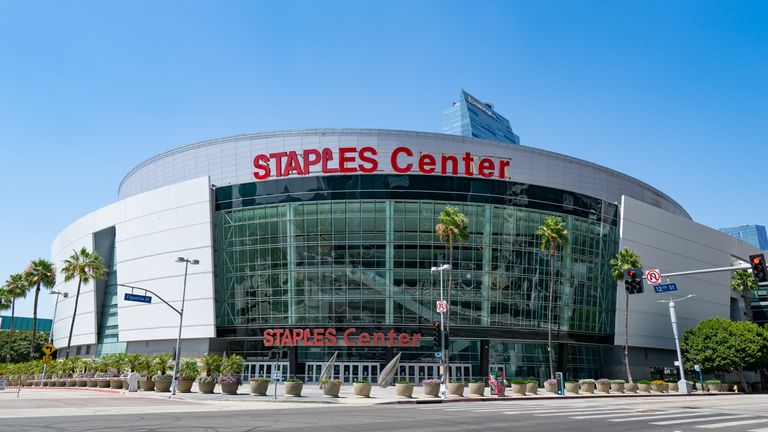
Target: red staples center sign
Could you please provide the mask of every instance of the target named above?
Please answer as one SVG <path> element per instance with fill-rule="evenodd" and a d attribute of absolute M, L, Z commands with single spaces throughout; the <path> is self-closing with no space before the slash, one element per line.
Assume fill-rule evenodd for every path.
<path fill-rule="evenodd" d="M 337 346 L 340 340 L 344 346 L 373 347 L 419 347 L 421 334 L 416 332 L 411 335 L 405 333 L 398 333 L 393 330 L 386 332 L 358 332 L 356 328 L 349 328 L 338 334 L 336 329 L 330 328 L 296 329 L 266 329 L 263 333 L 265 347 L 300 346 Z"/>
<path fill-rule="evenodd" d="M 323 174 L 339 174 L 372 173 L 380 170 L 402 174 L 412 173 L 450 175 L 477 176 L 487 178 L 507 179 L 510 161 L 505 159 L 473 155 L 466 151 L 462 155 L 446 154 L 433 154 L 425 152 L 416 152 L 407 146 L 395 147 L 388 158 L 379 155 L 377 149 L 370 147 L 349 147 L 309 149 L 300 152 L 294 151 L 287 151 L 256 155 L 253 160 L 253 175 L 256 180 L 294 176 L 304 176 L 317 171 L 317 166 Z"/>

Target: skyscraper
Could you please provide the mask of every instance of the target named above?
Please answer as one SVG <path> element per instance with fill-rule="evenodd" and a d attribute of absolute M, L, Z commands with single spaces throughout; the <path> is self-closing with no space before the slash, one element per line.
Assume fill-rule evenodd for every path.
<path fill-rule="evenodd" d="M 520 144 L 520 137 L 512 131 L 509 121 L 495 110 L 491 103 L 483 102 L 461 89 L 461 96 L 459 101 L 454 102 L 452 106 L 443 112 L 443 132 L 447 134 L 458 135 L 506 142 L 514 144 Z"/>
<path fill-rule="evenodd" d="M 736 237 L 764 251 L 768 250 L 768 237 L 765 226 L 759 225 L 742 225 L 744 226 L 720 228 L 720 231 L 728 234 L 734 237 Z"/>

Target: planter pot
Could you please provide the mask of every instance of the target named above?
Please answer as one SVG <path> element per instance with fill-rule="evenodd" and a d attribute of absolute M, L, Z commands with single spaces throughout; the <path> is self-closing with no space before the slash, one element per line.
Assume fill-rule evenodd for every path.
<path fill-rule="evenodd" d="M 611 384 L 609 383 L 597 383 L 596 386 L 596 391 L 600 393 L 610 393 Z"/>
<path fill-rule="evenodd" d="M 625 384 L 623 383 L 616 383 L 618 384 L 611 383 L 610 386 L 610 390 L 615 393 L 623 393 L 625 389 Z"/>
<path fill-rule="evenodd" d="M 513 395 L 525 396 L 526 388 L 527 384 L 519 384 L 511 383 L 511 388 Z"/>
<path fill-rule="evenodd" d="M 199 381 L 198 384 L 198 389 L 200 393 L 206 394 L 210 394 L 214 393 L 215 385 L 216 387 L 216 382 L 214 381 Z"/>
<path fill-rule="evenodd" d="M 678 383 L 676 382 L 672 383 L 668 383 L 667 385 L 668 387 L 667 391 L 671 393 L 675 393 L 679 392 L 679 390 Z"/>
<path fill-rule="evenodd" d="M 720 384 L 706 384 L 705 382 L 708 391 L 711 392 L 720 392 Z"/>
<path fill-rule="evenodd" d="M 110 380 L 105 378 L 103 379 L 98 379 L 96 380 L 99 388 L 109 388 L 110 386 Z"/>
<path fill-rule="evenodd" d="M 232 395 L 236 395 L 239 387 L 239 385 L 234 383 L 220 383 L 221 390 L 223 394 Z"/>
<path fill-rule="evenodd" d="M 395 387 L 397 396 L 407 398 L 411 398 L 413 393 L 413 384 L 402 384 L 396 383 Z"/>
<path fill-rule="evenodd" d="M 76 380 L 77 384 L 75 384 L 79 387 L 87 387 L 87 379 L 80 379 L 80 378 Z"/>
<path fill-rule="evenodd" d="M 485 390 L 485 384 L 483 383 L 470 383 L 469 386 L 469 391 L 470 395 L 480 396 L 484 396 Z"/>
<path fill-rule="evenodd" d="M 425 396 L 435 397 L 439 397 L 440 383 L 425 383 L 427 384 L 423 384 L 423 391 Z"/>
<path fill-rule="evenodd" d="M 113 378 L 109 380 L 111 389 L 122 389 L 123 387 L 123 379 L 121 378 Z"/>
<path fill-rule="evenodd" d="M 553 394 L 557 393 L 557 386 L 558 385 L 554 384 L 545 383 L 544 386 L 545 392 L 549 393 L 553 393 Z"/>
<path fill-rule="evenodd" d="M 624 386 L 624 391 L 627 393 L 636 393 L 638 389 L 638 387 L 637 383 L 625 383 Z"/>
<path fill-rule="evenodd" d="M 67 381 L 62 379 L 60 379 L 56 381 L 56 386 L 59 387 L 66 387 L 67 383 Z"/>
<path fill-rule="evenodd" d="M 28 386 L 29 384 L 29 380 L 25 377 L 19 379 L 19 384 L 17 385 L 24 386 Z"/>
<path fill-rule="evenodd" d="M 324 396 L 334 397 L 338 397 L 341 387 L 341 382 L 328 382 L 323 385 L 323 392 Z"/>
<path fill-rule="evenodd" d="M 353 386 L 354 395 L 359 397 L 363 397 L 367 398 L 370 397 L 371 389 L 371 384 L 369 383 L 354 383 Z"/>
<path fill-rule="evenodd" d="M 729 385 L 725 383 L 721 383 L 721 392 L 728 392 L 732 386 L 729 387 Z"/>
<path fill-rule="evenodd" d="M 270 382 L 266 381 L 250 381 L 250 393 L 256 395 L 262 396 L 266 396 Z"/>
<path fill-rule="evenodd" d="M 87 387 L 94 388 L 98 386 L 98 382 L 96 379 L 92 379 L 88 378 L 90 379 L 86 379 L 87 385 Z"/>
<path fill-rule="evenodd" d="M 169 392 L 172 383 L 171 379 L 166 381 L 155 381 L 154 384 L 155 384 L 154 389 L 155 392 Z"/>
<path fill-rule="evenodd" d="M 665 383 L 663 386 L 663 392 L 668 393 L 670 388 L 670 384 L 669 383 Z"/>
<path fill-rule="evenodd" d="M 580 385 L 580 389 L 582 394 L 594 394 L 595 390 L 595 383 L 583 383 L 581 384 Z"/>
<path fill-rule="evenodd" d="M 538 383 L 534 382 L 528 382 L 526 386 L 526 393 L 529 394 L 537 395 L 538 393 Z"/>
<path fill-rule="evenodd" d="M 76 387 L 77 385 L 77 380 L 75 379 L 68 379 L 67 381 L 66 379 L 67 385 L 67 387 Z"/>
<path fill-rule="evenodd" d="M 123 387 L 121 387 L 125 390 L 128 390 L 129 388 L 129 383 L 127 377 L 123 377 Z"/>
<path fill-rule="evenodd" d="M 464 384 L 462 383 L 449 383 L 447 384 L 447 388 L 448 394 L 449 394 L 453 396 L 463 396 L 464 388 Z"/>
<path fill-rule="evenodd" d="M 566 381 L 565 386 L 566 393 L 577 394 L 579 393 L 579 389 L 580 387 L 578 383 L 567 383 Z"/>
<path fill-rule="evenodd" d="M 657 392 L 659 393 L 663 392 L 664 388 L 664 384 L 651 384 L 651 389 L 653 392 Z"/>
<path fill-rule="evenodd" d="M 139 381 L 141 390 L 146 391 L 154 391 L 155 385 L 155 384 L 150 378 L 144 377 Z"/>
<path fill-rule="evenodd" d="M 303 382 L 284 382 L 284 392 L 286 396 L 300 397 L 303 387 Z"/>
<path fill-rule="evenodd" d="M 180 378 L 178 382 L 177 389 L 178 393 L 190 393 L 194 380 L 192 379 L 188 379 Z"/>
<path fill-rule="evenodd" d="M 638 391 L 640 392 L 649 393 L 651 390 L 651 385 L 649 384 L 637 384 Z"/>
<path fill-rule="evenodd" d="M 751 393 L 760 393 L 763 391 L 763 387 L 761 382 L 751 382 L 753 383 L 749 383 L 750 387 Z"/>

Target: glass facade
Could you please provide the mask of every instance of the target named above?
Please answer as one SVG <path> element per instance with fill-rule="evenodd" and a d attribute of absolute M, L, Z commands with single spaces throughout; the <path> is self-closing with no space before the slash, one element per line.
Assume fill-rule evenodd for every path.
<path fill-rule="evenodd" d="M 462 89 L 460 100 L 453 103 L 452 107 L 447 109 L 443 113 L 443 133 L 471 137 L 507 142 L 514 144 L 520 144 L 519 136 L 512 131 L 509 121 L 500 114 L 495 111 L 493 105 L 483 102 L 466 92 Z"/>
<path fill-rule="evenodd" d="M 385 329 L 423 333 L 421 346 L 403 349 L 404 362 L 434 362 L 430 323 L 439 319 L 434 303 L 440 298 L 440 280 L 430 267 L 449 262 L 449 251 L 434 232 L 439 213 L 448 205 L 457 207 L 469 218 L 469 242 L 454 245 L 450 290 L 451 361 L 475 365 L 471 374 L 480 375 L 481 341 L 487 340 L 489 363 L 506 366 L 508 375 L 543 377 L 546 373 L 546 344 L 550 257 L 540 251 L 536 228 L 554 212 L 565 219 L 570 245 L 555 256 L 553 327 L 556 341 L 567 350 L 566 362 L 573 377 L 600 365 L 600 345 L 613 343 L 615 285 L 610 278 L 608 262 L 618 248 L 615 205 L 563 191 L 493 180 L 424 176 L 365 175 L 271 181 L 217 188 L 214 230 L 218 336 L 230 340 L 228 350 L 254 358 L 267 357 L 261 341 L 262 329 L 292 327 L 354 328 L 373 331 Z M 342 360 L 384 361 L 392 353 L 383 348 L 303 347 L 298 351 L 298 362 L 321 361 L 338 349 Z"/>
<path fill-rule="evenodd" d="M 744 226 L 720 228 L 720 231 L 744 241 L 765 252 L 768 252 L 768 237 L 765 226 L 759 225 L 744 225 Z M 754 322 L 763 325 L 768 324 L 768 287 L 763 286 L 752 293 L 750 299 Z M 738 320 L 743 316 L 737 304 L 732 307 L 732 319 Z"/>

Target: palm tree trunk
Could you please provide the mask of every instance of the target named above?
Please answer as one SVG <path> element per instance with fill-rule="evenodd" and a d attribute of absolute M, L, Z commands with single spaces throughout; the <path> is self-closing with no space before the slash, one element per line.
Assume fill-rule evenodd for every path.
<path fill-rule="evenodd" d="M 744 290 L 743 293 L 745 305 L 745 308 L 748 322 L 753 322 L 752 310 L 751 305 L 751 292 L 747 290 Z"/>
<path fill-rule="evenodd" d="M 81 287 L 82 278 L 78 278 L 78 284 L 76 294 L 74 307 L 68 339 L 66 352 L 65 359 L 69 358 L 70 349 L 72 337 L 79 299 Z"/>
<path fill-rule="evenodd" d="M 449 334 L 450 326 L 451 301 L 452 274 L 453 272 L 453 252 L 452 248 L 453 244 L 451 232 L 449 235 L 449 265 L 447 293 L 447 303 L 448 307 L 446 316 L 445 329 L 446 334 Z M 446 347 L 445 360 L 445 376 L 446 386 L 450 381 L 450 347 Z"/>
<path fill-rule="evenodd" d="M 628 321 L 629 293 L 626 293 L 625 298 L 626 298 L 625 303 L 625 333 L 624 356 L 624 362 L 626 367 L 627 377 L 629 384 L 633 383 L 633 379 L 631 373 L 629 361 L 628 346 Z"/>
<path fill-rule="evenodd" d="M 9 343 L 7 348 L 6 361 L 10 363 L 11 350 L 13 345 L 13 340 L 15 325 L 14 321 L 15 317 L 15 299 L 16 298 L 12 299 L 11 311 L 11 321 L 9 339 Z"/>
<path fill-rule="evenodd" d="M 552 322 L 551 318 L 552 314 L 552 306 L 554 283 L 554 243 L 552 240 L 550 243 L 550 284 L 548 304 L 548 354 L 550 378 L 554 380 L 553 352 L 552 354 Z"/>
<path fill-rule="evenodd" d="M 33 322 L 32 337 L 32 341 L 30 349 L 30 358 L 29 356 L 30 362 L 34 360 L 35 347 L 37 324 L 37 311 L 38 301 L 41 283 L 38 283 L 36 287 L 34 302 L 33 309 Z"/>

